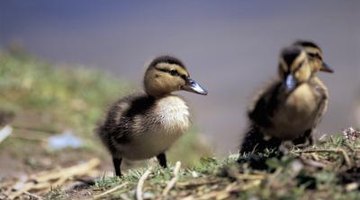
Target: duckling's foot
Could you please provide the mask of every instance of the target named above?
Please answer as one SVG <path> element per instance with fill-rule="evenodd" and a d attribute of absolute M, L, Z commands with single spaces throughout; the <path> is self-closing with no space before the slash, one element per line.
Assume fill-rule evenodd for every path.
<path fill-rule="evenodd" d="M 157 160 L 158 160 L 161 167 L 166 168 L 167 168 L 167 162 L 165 153 L 160 153 L 160 154 L 156 156 Z"/>
<path fill-rule="evenodd" d="M 121 158 L 114 158 L 113 156 L 113 163 L 115 171 L 115 175 L 119 177 L 123 176 L 122 175 L 121 172 L 121 168 L 120 168 L 122 160 Z"/>

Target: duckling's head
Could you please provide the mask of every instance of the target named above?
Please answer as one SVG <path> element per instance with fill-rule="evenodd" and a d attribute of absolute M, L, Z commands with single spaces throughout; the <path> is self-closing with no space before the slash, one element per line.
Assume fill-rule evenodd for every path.
<path fill-rule="evenodd" d="M 309 63 L 315 72 L 320 71 L 331 73 L 335 72 L 333 70 L 333 69 L 328 66 L 323 60 L 323 56 L 322 49 L 316 44 L 314 42 L 302 40 L 297 40 L 293 45 L 302 47 L 304 49 L 308 56 Z"/>
<path fill-rule="evenodd" d="M 279 77 L 283 80 L 283 84 L 287 91 L 291 91 L 301 84 L 308 81 L 312 76 L 312 70 L 308 60 L 307 54 L 304 49 L 299 46 L 294 46 L 294 45 L 285 48 L 281 51 L 279 61 Z"/>
<path fill-rule="evenodd" d="M 161 56 L 154 59 L 150 64 L 147 69 L 145 73 L 144 80 L 144 88 L 147 94 L 155 97 L 159 97 L 164 96 L 178 90 L 183 90 L 203 95 L 207 95 L 207 91 L 191 78 L 184 64 L 178 59 L 174 57 L 170 56 Z"/>

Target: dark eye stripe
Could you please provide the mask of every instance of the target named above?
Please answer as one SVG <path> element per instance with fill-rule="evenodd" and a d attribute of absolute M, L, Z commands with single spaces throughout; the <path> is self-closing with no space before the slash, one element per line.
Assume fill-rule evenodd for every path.
<path fill-rule="evenodd" d="M 174 69 L 170 70 L 162 68 L 155 68 L 158 70 L 163 72 L 168 73 L 173 76 L 181 76 L 182 77 L 178 71 Z"/>
<path fill-rule="evenodd" d="M 308 53 L 309 57 L 313 58 L 317 58 L 321 60 L 322 59 L 321 56 L 317 53 Z"/>
<path fill-rule="evenodd" d="M 295 73 L 300 69 L 304 62 L 303 60 L 302 62 L 300 62 L 294 70 L 294 74 Z"/>
<path fill-rule="evenodd" d="M 170 73 L 170 71 L 166 69 L 160 68 L 155 68 L 158 70 L 163 72 Z"/>
<path fill-rule="evenodd" d="M 173 76 L 177 76 L 181 78 L 186 81 L 188 79 L 188 75 L 184 74 L 180 74 L 177 70 L 173 69 L 172 70 L 161 68 L 155 68 L 158 70 L 163 72 L 168 73 Z"/>
<path fill-rule="evenodd" d="M 188 78 L 188 76 L 186 75 L 181 75 L 180 77 L 184 80 L 186 81 Z"/>

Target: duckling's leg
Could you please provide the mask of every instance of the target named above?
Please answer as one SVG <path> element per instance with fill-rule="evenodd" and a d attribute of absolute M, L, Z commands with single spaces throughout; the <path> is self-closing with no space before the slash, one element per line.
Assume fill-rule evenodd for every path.
<path fill-rule="evenodd" d="M 161 167 L 166 168 L 167 168 L 167 162 L 165 153 L 160 153 L 160 154 L 156 156 L 157 160 L 158 160 Z"/>
<path fill-rule="evenodd" d="M 117 158 L 113 157 L 113 163 L 115 171 L 116 176 L 120 176 L 119 177 L 122 175 L 121 172 L 121 168 L 120 168 L 122 160 L 121 158 Z"/>
<path fill-rule="evenodd" d="M 305 146 L 312 145 L 314 141 L 313 141 L 314 139 L 312 135 L 312 129 L 310 129 L 306 131 L 305 132 L 301 137 L 297 138 L 296 139 L 292 141 L 294 145 L 299 146 Z"/>

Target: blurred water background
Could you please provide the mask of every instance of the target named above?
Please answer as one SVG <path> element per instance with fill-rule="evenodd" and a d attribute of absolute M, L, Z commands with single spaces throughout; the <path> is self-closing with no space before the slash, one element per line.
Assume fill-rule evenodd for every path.
<path fill-rule="evenodd" d="M 51 62 L 82 64 L 84 67 L 95 68 L 106 71 L 139 87 L 144 70 L 144 64 L 156 55 L 165 54 L 176 55 L 186 63 L 193 77 L 210 91 L 207 97 L 197 95 L 181 93 L 189 101 L 195 115 L 194 123 L 198 129 L 209 141 L 219 155 L 236 152 L 241 136 L 246 126 L 245 109 L 258 89 L 276 74 L 278 54 L 281 48 L 297 39 L 309 39 L 318 43 L 323 48 L 325 61 L 335 69 L 335 74 L 320 74 L 330 91 L 330 100 L 329 109 L 318 130 L 322 133 L 335 133 L 348 126 L 355 123 L 354 111 L 360 96 L 360 1 L 355 0 L 341 1 L 337 0 L 299 1 L 209 1 L 205 0 L 191 1 L 132 1 L 58 0 L 54 1 L 40 0 L 29 1 L 13 0 L 1 0 L 0 5 L 0 49 L 14 42 L 21 44 L 27 51 Z"/>

